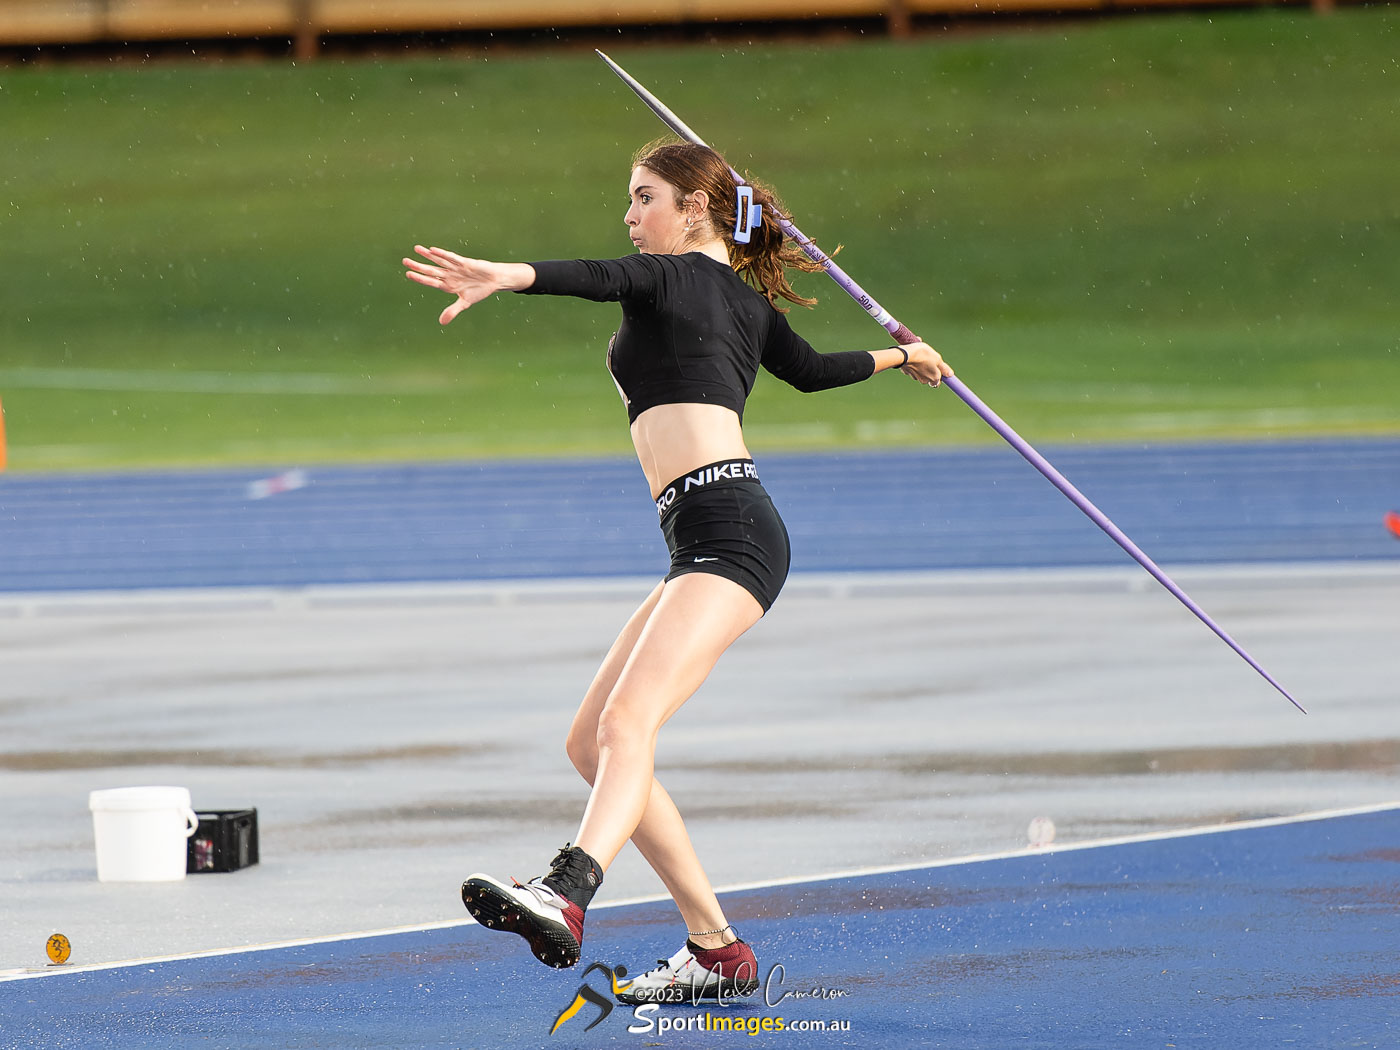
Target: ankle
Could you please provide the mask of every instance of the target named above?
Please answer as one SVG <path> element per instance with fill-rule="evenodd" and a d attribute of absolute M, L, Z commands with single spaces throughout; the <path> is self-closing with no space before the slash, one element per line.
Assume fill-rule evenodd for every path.
<path fill-rule="evenodd" d="M 736 932 L 731 926 L 727 925 L 718 929 L 698 932 L 688 931 L 688 942 L 692 947 L 707 950 L 713 950 L 721 948 L 733 943 L 739 939 Z"/>
<path fill-rule="evenodd" d="M 698 938 L 690 938 L 689 943 L 693 949 L 716 950 L 726 946 L 734 942 L 735 938 L 726 939 L 722 936 L 707 936 Z"/>
<path fill-rule="evenodd" d="M 586 910 L 603 879 L 603 869 L 593 858 L 577 846 L 565 846 L 556 856 L 548 874 L 541 879 L 542 883 L 582 909 Z"/>

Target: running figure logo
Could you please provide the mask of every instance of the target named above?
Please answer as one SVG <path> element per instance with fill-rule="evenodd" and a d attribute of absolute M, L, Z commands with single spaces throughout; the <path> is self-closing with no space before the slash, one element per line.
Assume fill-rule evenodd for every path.
<path fill-rule="evenodd" d="M 601 1012 L 583 1031 L 587 1031 L 601 1023 L 612 1011 L 615 1005 L 613 1000 L 599 993 L 585 981 L 580 986 L 572 1003 L 560 1013 L 554 1022 L 550 1032 L 551 1036 L 567 1021 L 577 1014 L 586 1002 L 599 1007 Z M 630 987 L 632 982 L 619 983 L 620 979 L 627 976 L 626 966 L 611 967 L 606 964 L 594 962 L 583 973 L 584 978 L 596 969 L 608 976 L 612 993 L 616 995 Z"/>

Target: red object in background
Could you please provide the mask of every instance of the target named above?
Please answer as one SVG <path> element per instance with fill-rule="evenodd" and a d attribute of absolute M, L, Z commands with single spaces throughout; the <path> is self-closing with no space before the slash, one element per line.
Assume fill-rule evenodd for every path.
<path fill-rule="evenodd" d="M 1384 522 L 1387 529 L 1398 538 L 1400 538 L 1400 512 L 1392 511 L 1388 511 L 1384 518 Z"/>

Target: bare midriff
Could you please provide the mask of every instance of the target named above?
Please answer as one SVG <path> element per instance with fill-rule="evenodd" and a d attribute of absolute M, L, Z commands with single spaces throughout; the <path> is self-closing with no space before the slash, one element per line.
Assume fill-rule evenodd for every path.
<path fill-rule="evenodd" d="M 631 437 L 653 498 L 658 497 L 666 484 L 699 467 L 726 460 L 751 458 L 745 444 L 739 416 L 731 409 L 713 404 L 680 403 L 655 406 L 641 413 L 631 425 Z"/>

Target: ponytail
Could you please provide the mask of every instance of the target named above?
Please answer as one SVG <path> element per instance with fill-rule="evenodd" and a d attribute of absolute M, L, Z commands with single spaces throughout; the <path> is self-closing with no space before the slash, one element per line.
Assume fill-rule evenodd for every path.
<path fill-rule="evenodd" d="M 754 204 L 761 206 L 761 221 L 753 227 L 748 244 L 734 242 L 734 225 L 738 204 L 737 187 L 730 187 L 734 206 L 729 208 L 728 225 L 718 226 L 720 208 L 711 207 L 711 219 L 729 249 L 735 270 L 779 309 L 774 302 L 775 295 L 794 303 L 810 307 L 818 300 L 799 295 L 791 286 L 785 271 L 790 268 L 809 273 L 819 272 L 824 268 L 806 256 L 796 244 L 788 242 L 780 222 L 791 217 L 771 189 L 764 183 L 746 180 L 746 184 L 752 188 Z"/>
<path fill-rule="evenodd" d="M 796 244 L 787 242 L 780 221 L 790 216 L 771 188 L 763 183 L 746 179 L 753 192 L 753 203 L 761 207 L 760 221 L 752 226 L 749 243 L 735 242 L 734 235 L 739 204 L 737 188 L 727 162 L 712 148 L 695 144 L 661 140 L 642 148 L 633 158 L 633 166 L 644 166 L 677 188 L 679 195 L 675 205 L 681 206 L 686 196 L 703 189 L 710 200 L 706 216 L 716 235 L 724 242 L 735 271 L 782 313 L 785 309 L 776 305 L 775 296 L 809 307 L 818 300 L 799 295 L 790 285 L 785 271 L 820 272 L 824 267 L 808 258 Z"/>

